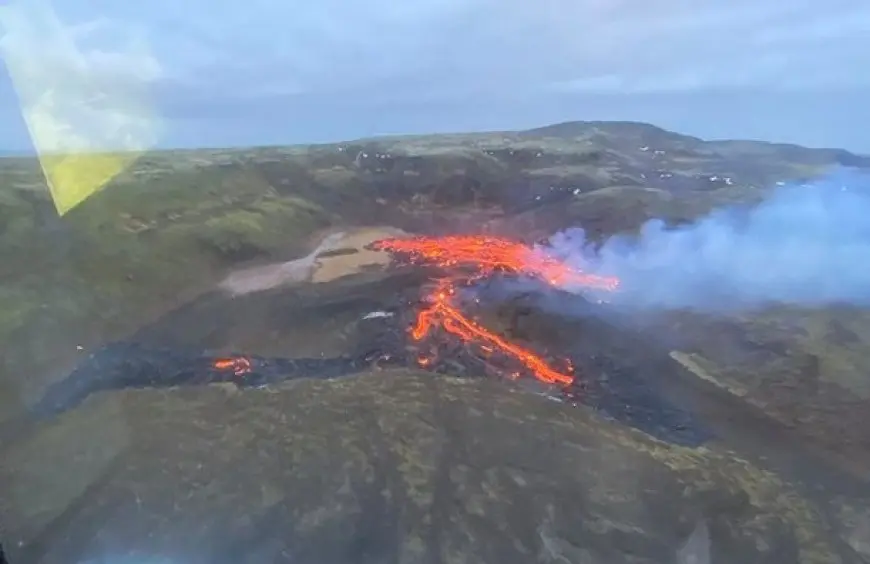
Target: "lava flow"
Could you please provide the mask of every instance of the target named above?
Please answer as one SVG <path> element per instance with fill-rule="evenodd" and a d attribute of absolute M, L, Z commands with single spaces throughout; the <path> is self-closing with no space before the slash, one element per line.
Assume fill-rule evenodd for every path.
<path fill-rule="evenodd" d="M 215 360 L 212 364 L 215 369 L 223 371 L 232 371 L 237 376 L 242 376 L 251 372 L 252 368 L 250 360 L 245 357 L 229 357 Z"/>
<path fill-rule="evenodd" d="M 448 236 L 439 238 L 387 239 L 375 242 L 370 248 L 388 252 L 417 264 L 430 264 L 445 269 L 453 267 L 470 267 L 473 271 L 466 276 L 454 277 L 446 275 L 439 280 L 434 291 L 428 296 L 430 305 L 419 312 L 411 334 L 415 340 L 422 340 L 436 325 L 467 343 L 473 344 L 485 351 L 496 351 L 519 362 L 536 378 L 544 383 L 568 386 L 575 380 L 569 371 L 557 371 L 534 353 L 491 332 L 461 312 L 454 300 L 459 284 L 469 284 L 499 271 L 535 277 L 556 286 L 567 285 L 579 285 L 606 290 L 615 290 L 619 284 L 619 279 L 586 274 L 571 268 L 555 258 L 516 242 L 488 236 Z"/>
<path fill-rule="evenodd" d="M 378 241 L 371 245 L 372 249 L 407 256 L 411 262 L 432 264 L 444 268 L 459 266 L 471 266 L 477 269 L 480 277 L 487 276 L 499 271 L 535 277 L 557 286 L 582 286 L 611 291 L 619 288 L 618 278 L 587 274 L 572 268 L 552 256 L 517 242 L 490 236 L 467 236 L 457 235 L 437 238 L 387 239 Z"/>

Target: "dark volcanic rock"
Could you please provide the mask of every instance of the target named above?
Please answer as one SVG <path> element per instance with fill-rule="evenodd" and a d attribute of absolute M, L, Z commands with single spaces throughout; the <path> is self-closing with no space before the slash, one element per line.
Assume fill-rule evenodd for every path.
<path fill-rule="evenodd" d="M 463 377 L 481 377 L 486 373 L 502 379 L 509 370 L 500 370 L 450 335 L 436 335 L 433 342 L 416 343 L 408 334 L 421 294 L 419 272 L 402 272 L 320 285 L 314 294 L 303 290 L 259 293 L 233 298 L 218 294 L 203 297 L 138 332 L 130 341 L 109 344 L 86 356 L 70 374 L 48 388 L 29 413 L 44 419 L 74 408 L 92 394 L 113 390 L 202 386 L 225 382 L 242 388 L 270 385 L 296 379 L 327 379 L 357 375 L 376 365 L 381 368 L 400 366 L 416 368 L 419 355 L 433 345 L 438 351 L 426 368 L 434 374 Z M 644 366 L 615 362 L 608 348 L 617 336 L 597 330 L 578 348 L 549 332 L 536 332 L 532 326 L 540 311 L 511 301 L 498 307 L 500 318 L 491 321 L 493 329 L 522 342 L 531 341 L 531 349 L 550 349 L 552 354 L 572 361 L 579 369 L 576 385 L 567 390 L 542 389 L 554 399 L 582 405 L 660 439 L 682 445 L 701 445 L 712 435 L 690 410 L 677 406 L 658 393 L 653 383 L 643 376 Z M 241 374 L 234 373 L 235 366 L 218 370 L 214 361 L 230 358 L 244 363 Z M 545 315 L 537 325 L 560 332 L 560 324 Z M 500 304 L 498 298 L 487 298 L 487 303 Z M 302 335 L 316 348 L 303 344 Z M 379 316 L 367 316 L 374 310 Z"/>
<path fill-rule="evenodd" d="M 102 347 L 82 361 L 73 372 L 48 388 L 42 397 L 30 410 L 31 415 L 40 419 L 45 419 L 75 408 L 91 395 L 101 392 L 131 389 L 188 387 L 227 383 L 233 384 L 241 388 L 258 387 L 299 379 L 331 379 L 351 375 L 369 367 L 366 355 L 312 358 L 267 358 L 245 354 L 215 355 L 189 348 L 149 347 L 137 342 L 115 342 Z"/>

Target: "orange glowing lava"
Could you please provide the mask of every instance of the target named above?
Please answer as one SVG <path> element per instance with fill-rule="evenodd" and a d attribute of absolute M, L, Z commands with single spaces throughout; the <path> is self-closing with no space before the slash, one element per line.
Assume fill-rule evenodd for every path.
<path fill-rule="evenodd" d="M 241 376 L 250 372 L 251 372 L 252 368 L 250 360 L 244 357 L 231 357 L 218 359 L 213 362 L 213 367 L 222 371 L 232 371 L 237 376 Z"/>
<path fill-rule="evenodd" d="M 570 385 L 573 381 L 573 376 L 553 369 L 537 355 L 515 344 L 509 342 L 467 317 L 450 302 L 455 293 L 455 286 L 446 279 L 441 281 L 438 290 L 432 294 L 432 304 L 419 312 L 416 322 L 411 331 L 412 337 L 416 340 L 421 340 L 428 335 L 433 328 L 438 326 L 465 342 L 472 343 L 486 353 L 499 352 L 516 360 L 528 369 L 537 379 L 549 384 Z M 425 365 L 431 362 L 426 359 Z"/>
<path fill-rule="evenodd" d="M 419 312 L 410 334 L 416 340 L 421 340 L 437 326 L 466 343 L 471 343 L 487 354 L 497 351 L 519 362 L 536 378 L 545 383 L 566 386 L 573 382 L 572 370 L 560 371 L 550 366 L 538 355 L 491 332 L 461 312 L 454 302 L 457 287 L 497 272 L 507 272 L 535 277 L 556 286 L 576 285 L 605 290 L 615 290 L 619 284 L 619 279 L 587 274 L 571 268 L 553 257 L 516 242 L 488 236 L 449 236 L 438 238 L 390 239 L 374 242 L 372 248 L 408 258 L 410 262 L 420 264 L 427 263 L 443 268 L 463 266 L 473 268 L 474 272 L 462 278 L 443 277 L 429 297 L 430 305 Z"/>
<path fill-rule="evenodd" d="M 445 268 L 457 266 L 471 266 L 477 269 L 480 276 L 487 276 L 499 271 L 536 277 L 555 286 L 579 286 L 612 291 L 619 287 L 619 278 L 587 274 L 570 267 L 553 257 L 517 242 L 489 236 L 462 236 L 458 235 L 435 238 L 387 239 L 373 243 L 372 249 L 406 255 L 414 262 L 431 264 Z"/>

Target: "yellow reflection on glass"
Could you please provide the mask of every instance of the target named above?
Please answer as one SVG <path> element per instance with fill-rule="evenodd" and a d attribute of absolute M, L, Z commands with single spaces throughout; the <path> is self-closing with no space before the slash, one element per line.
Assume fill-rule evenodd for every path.
<path fill-rule="evenodd" d="M 66 25 L 60 20 L 51 6 L 38 0 L 20 0 L 0 6 L 0 24 L 4 29 L 0 50 L 20 102 L 22 113 L 58 212 L 61 216 L 101 189 L 156 143 L 159 125 L 147 99 L 147 85 L 160 75 L 161 68 L 142 40 L 137 41 L 135 30 L 121 29 L 119 24 L 101 19 L 78 25 Z M 115 39 L 92 50 L 81 47 L 82 40 L 105 39 Z"/>

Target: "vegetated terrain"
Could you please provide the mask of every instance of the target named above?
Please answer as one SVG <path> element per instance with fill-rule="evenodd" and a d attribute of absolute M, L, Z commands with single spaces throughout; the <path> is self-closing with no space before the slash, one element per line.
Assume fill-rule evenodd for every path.
<path fill-rule="evenodd" d="M 720 437 L 697 448 L 671 444 L 599 411 L 552 402 L 499 382 L 440 378 L 410 369 L 366 373 L 336 382 L 299 382 L 263 390 L 229 391 L 222 387 L 111 392 L 91 397 L 78 409 L 28 430 L 26 437 L 2 448 L 0 514 L 9 552 L 29 561 L 62 562 L 71 554 L 132 550 L 177 555 L 204 562 L 555 562 L 590 563 L 697 562 L 866 562 L 870 557 L 870 495 L 861 479 L 870 469 L 870 435 L 862 421 L 870 396 L 870 313 L 856 308 L 799 309 L 782 307 L 749 314 L 669 313 L 623 333 L 591 321 L 580 327 L 540 311 L 518 326 L 512 313 L 492 312 L 492 325 L 527 342 L 583 339 L 590 370 L 613 379 L 645 370 Z M 0 160 L 0 342 L 4 342 L 0 403 L 9 421 L 103 342 L 146 337 L 216 350 L 306 356 L 341 353 L 348 347 L 360 318 L 389 298 L 359 298 L 389 287 L 390 273 L 352 267 L 288 288 L 232 298 L 215 289 L 234 270 L 306 256 L 326 233 L 382 226 L 425 234 L 484 231 L 533 241 L 562 228 L 581 224 L 594 239 L 634 230 L 650 217 L 685 223 L 721 205 L 757 202 L 778 182 L 809 178 L 834 165 L 870 166 L 866 159 L 846 152 L 753 142 L 708 142 L 637 123 L 574 122 L 520 132 L 382 138 L 304 147 L 156 152 L 142 157 L 132 169 L 63 218 L 57 218 L 35 161 L 13 158 Z M 816 464 L 803 456 L 826 460 L 815 489 L 791 466 Z M 649 345 L 665 331 L 673 348 Z"/>

